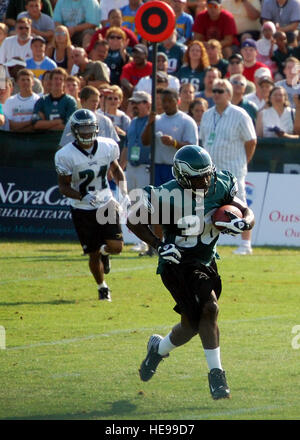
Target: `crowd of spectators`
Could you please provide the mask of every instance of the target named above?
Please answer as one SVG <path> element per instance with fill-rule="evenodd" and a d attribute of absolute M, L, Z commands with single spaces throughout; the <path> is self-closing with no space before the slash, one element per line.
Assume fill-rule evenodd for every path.
<path fill-rule="evenodd" d="M 65 131 L 70 115 L 92 96 L 97 104 L 96 110 L 103 135 L 109 131 L 102 120 L 110 119 L 121 150 L 128 151 L 128 133 L 133 136 L 132 123 L 135 118 L 142 118 L 143 125 L 147 116 L 132 98 L 137 92 L 145 95 L 148 110 L 152 86 L 153 46 L 141 38 L 136 29 L 135 16 L 143 0 L 0 0 L 0 125 L 2 130 L 20 132 Z M 213 87 L 216 80 L 229 79 L 233 91 L 231 103 L 242 108 L 250 115 L 258 136 L 269 137 L 297 137 L 300 88 L 299 74 L 300 56 L 300 0 L 165 0 L 175 12 L 176 28 L 168 39 L 158 44 L 157 65 L 156 115 L 167 113 L 162 97 L 178 97 L 176 109 L 196 124 L 199 134 L 202 115 L 215 105 Z M 170 163 L 173 151 L 170 139 L 167 143 Z M 177 93 L 163 95 L 165 88 Z M 141 132 L 138 137 L 141 145 L 142 139 Z M 126 156 L 122 164 L 127 164 Z"/>

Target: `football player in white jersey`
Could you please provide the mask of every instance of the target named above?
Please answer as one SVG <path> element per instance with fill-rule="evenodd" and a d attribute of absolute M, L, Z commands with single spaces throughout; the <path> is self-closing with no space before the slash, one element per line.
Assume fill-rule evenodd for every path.
<path fill-rule="evenodd" d="M 110 272 L 109 254 L 118 254 L 122 251 L 123 239 L 119 216 L 119 205 L 112 196 L 109 186 L 107 177 L 108 169 L 112 173 L 115 181 L 118 185 L 122 203 L 126 205 L 128 200 L 126 178 L 118 162 L 119 154 L 119 148 L 117 143 L 111 139 L 97 136 L 98 130 L 97 118 L 94 113 L 86 109 L 81 109 L 74 112 L 71 118 L 71 129 L 76 141 L 67 144 L 55 153 L 55 164 L 58 175 L 58 183 L 60 192 L 70 199 L 72 217 L 75 228 L 84 253 L 89 255 L 89 267 L 98 285 L 99 300 L 111 301 L 110 291 L 104 279 L 104 275 Z"/>

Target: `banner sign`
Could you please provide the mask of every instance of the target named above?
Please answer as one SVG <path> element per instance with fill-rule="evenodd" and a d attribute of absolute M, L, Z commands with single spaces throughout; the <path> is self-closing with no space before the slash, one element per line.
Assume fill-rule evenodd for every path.
<path fill-rule="evenodd" d="M 256 242 L 257 245 L 272 245 L 300 247 L 300 205 L 299 200 L 300 176 L 296 174 L 270 174 L 264 203 L 262 212 L 260 225 Z"/>
<path fill-rule="evenodd" d="M 57 177 L 55 171 L 23 168 L 6 168 L 0 168 L 0 238 L 41 239 L 72 239 L 76 238 L 69 208 L 69 201 L 58 192 Z"/>

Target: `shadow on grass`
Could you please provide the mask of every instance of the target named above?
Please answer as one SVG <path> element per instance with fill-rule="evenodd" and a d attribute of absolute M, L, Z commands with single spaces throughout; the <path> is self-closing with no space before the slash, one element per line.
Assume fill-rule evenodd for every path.
<path fill-rule="evenodd" d="M 30 305 L 56 305 L 71 304 L 75 304 L 76 302 L 76 300 L 66 300 L 60 299 L 62 300 L 42 301 L 36 301 L 38 302 L 32 301 L 28 301 L 8 302 L 0 302 L 0 306 L 11 306 Z"/>
<path fill-rule="evenodd" d="M 70 414 L 63 414 L 43 415 L 45 416 L 39 415 L 27 417 L 11 417 L 4 420 L 88 420 L 100 418 L 104 419 L 108 419 L 111 417 L 117 418 L 121 416 L 128 416 L 132 413 L 137 409 L 136 405 L 127 400 L 121 400 L 114 402 L 107 402 L 106 405 L 108 406 L 107 410 L 99 411 L 93 411 L 87 412 L 83 411 L 81 412 Z"/>

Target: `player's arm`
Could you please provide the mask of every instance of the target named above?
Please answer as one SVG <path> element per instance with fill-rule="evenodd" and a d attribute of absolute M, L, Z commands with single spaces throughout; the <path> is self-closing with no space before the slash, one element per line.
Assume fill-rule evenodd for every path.
<path fill-rule="evenodd" d="M 111 162 L 110 169 L 110 170 L 117 185 L 118 185 L 122 195 L 124 198 L 127 194 L 127 184 L 125 175 L 120 165 L 117 160 L 115 160 Z"/>
<path fill-rule="evenodd" d="M 72 176 L 70 175 L 58 175 L 58 184 L 60 193 L 65 196 L 69 198 L 80 200 L 82 199 L 82 196 L 79 191 L 77 191 L 71 187 Z"/>

